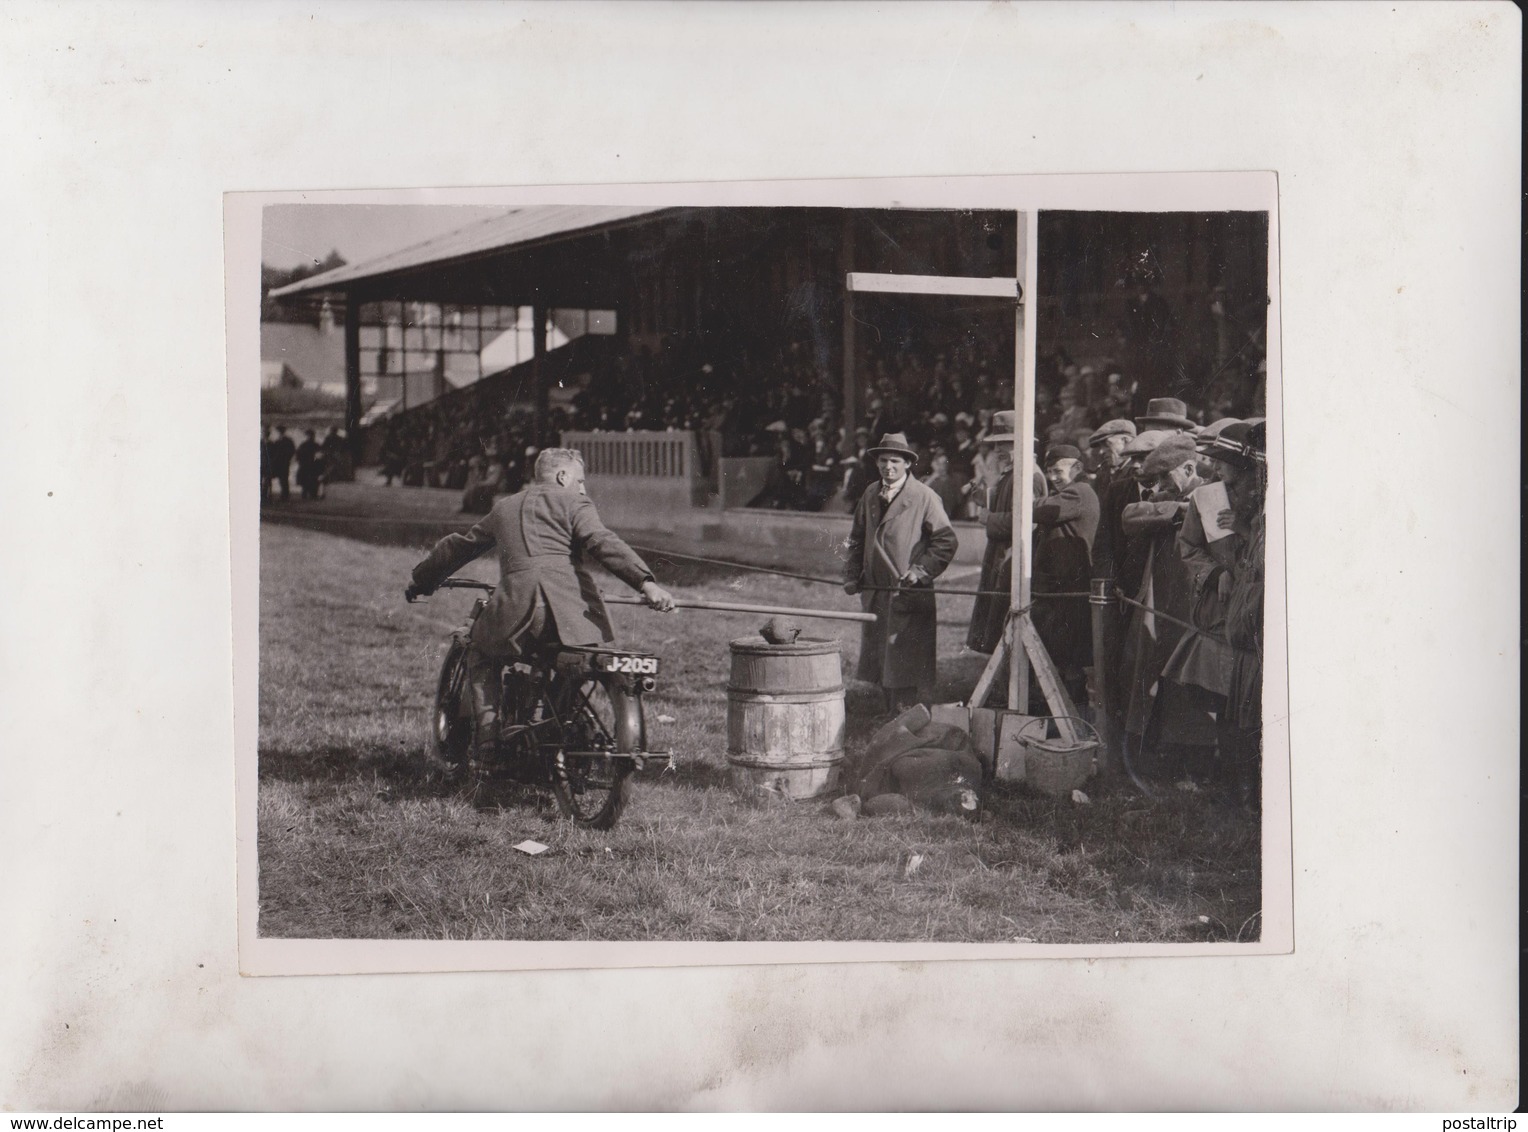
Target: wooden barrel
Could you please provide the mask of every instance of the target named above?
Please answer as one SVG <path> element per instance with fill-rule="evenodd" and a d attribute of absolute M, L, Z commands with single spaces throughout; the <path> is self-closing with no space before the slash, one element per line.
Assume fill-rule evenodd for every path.
<path fill-rule="evenodd" d="M 791 644 L 770 644 L 758 635 L 731 641 L 731 676 L 728 688 L 728 757 L 732 786 L 744 795 L 771 794 L 791 799 L 810 799 L 832 791 L 838 786 L 844 749 L 845 715 L 842 663 L 837 640 L 801 639 Z"/>

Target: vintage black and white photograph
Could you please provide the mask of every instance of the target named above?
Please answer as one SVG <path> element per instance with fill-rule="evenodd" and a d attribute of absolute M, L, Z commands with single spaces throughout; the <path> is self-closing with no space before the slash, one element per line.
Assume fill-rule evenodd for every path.
<path fill-rule="evenodd" d="M 1265 696 L 1282 690 L 1278 615 L 1264 612 L 1283 567 L 1268 547 L 1280 497 L 1274 179 L 1249 175 L 1219 208 L 1215 192 L 1149 193 L 1149 207 L 1098 189 L 1022 208 L 901 198 L 708 204 L 649 190 L 636 204 L 537 199 L 475 204 L 285 197 L 259 202 L 259 344 L 259 413 L 235 439 L 259 448 L 259 482 L 243 485 L 258 530 L 258 734 L 242 775 L 258 838 L 243 848 L 256 899 L 240 911 L 260 946 L 275 941 L 988 945 L 979 954 L 1288 950 L 1287 749 L 1264 738 Z"/>

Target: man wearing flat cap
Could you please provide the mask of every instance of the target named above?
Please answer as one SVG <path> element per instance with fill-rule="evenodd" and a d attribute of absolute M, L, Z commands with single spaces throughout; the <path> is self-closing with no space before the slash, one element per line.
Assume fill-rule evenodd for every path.
<path fill-rule="evenodd" d="M 1093 575 L 1100 578 L 1112 577 L 1124 592 L 1133 595 L 1139 585 L 1145 560 L 1145 549 L 1134 547 L 1134 541 L 1123 531 L 1122 516 L 1125 506 L 1146 500 L 1151 490 L 1142 470 L 1144 460 L 1170 433 L 1158 430 L 1148 430 L 1128 440 L 1121 450 L 1124 467 L 1112 476 L 1109 485 L 1100 497 L 1100 521 L 1093 548 Z"/>
<path fill-rule="evenodd" d="M 1130 420 L 1112 419 L 1097 429 L 1089 436 L 1087 443 L 1088 452 L 1094 461 L 1095 473 L 1093 484 L 1095 491 L 1101 502 L 1106 494 L 1110 484 L 1128 466 L 1129 458 L 1124 454 L 1125 446 L 1138 435 L 1136 427 Z"/>
<path fill-rule="evenodd" d="M 936 608 L 933 582 L 954 559 L 958 538 L 936 494 L 909 474 L 918 457 L 902 433 L 888 433 L 868 454 L 875 460 L 880 479 L 865 490 L 856 507 L 846 548 L 845 592 L 860 595 L 863 609 L 876 615 L 875 623 L 864 624 L 856 678 L 882 687 L 889 712 L 932 699 L 936 673 Z"/>
<path fill-rule="evenodd" d="M 1036 628 L 1070 692 L 1079 702 L 1087 697 L 1082 670 L 1091 664 L 1091 621 L 1087 598 L 1045 598 L 1044 594 L 1088 593 L 1091 570 L 1091 551 L 1100 516 L 1099 501 L 1091 486 L 1082 477 L 1082 454 L 1075 446 L 1051 445 L 1042 461 L 1050 492 L 1034 509 L 1033 580 L 1032 591 L 1036 597 L 1032 618 Z"/>

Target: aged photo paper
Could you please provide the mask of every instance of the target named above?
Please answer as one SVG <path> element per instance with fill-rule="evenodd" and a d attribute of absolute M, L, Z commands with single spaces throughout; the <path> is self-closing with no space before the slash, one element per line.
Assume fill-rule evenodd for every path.
<path fill-rule="evenodd" d="M 1307 1110 L 1502 1113 L 1518 1104 L 1519 554 L 1521 15 L 1511 4 L 548 4 L 54 5 L 16 0 L 0 31 L 0 193 L 4 193 L 7 541 L 0 719 L 7 764 L 0 821 L 0 1107 L 28 1111 L 692 1109 Z M 1285 731 L 1284 817 L 1264 816 L 1265 909 L 1291 918 L 1225 954 L 1037 955 L 1040 943 L 992 942 L 1002 958 L 779 961 L 779 951 L 845 943 L 659 941 L 654 948 L 763 947 L 760 960 L 684 959 L 686 965 L 421 972 L 421 955 L 449 941 L 255 938 L 248 755 L 259 734 L 256 581 L 262 208 L 386 190 L 390 204 L 481 204 L 517 185 L 574 205 L 596 186 L 644 187 L 658 206 L 728 206 L 727 185 L 782 203 L 796 185 L 925 186 L 933 208 L 986 184 L 1071 185 L 1060 197 L 967 198 L 965 208 L 1032 214 L 1112 206 L 1080 192 L 1116 177 L 1174 185 L 1268 178 L 1279 332 L 1267 341 L 1277 398 L 1283 547 L 1282 671 L 1289 702 L 1266 716 Z M 333 853 L 294 860 L 320 894 L 360 871 L 373 889 L 419 898 L 366 853 L 374 810 L 400 805 L 388 762 L 371 788 L 322 782 L 309 799 L 350 825 L 309 826 L 297 805 L 266 831 Z M 373 672 L 375 702 L 419 703 L 473 595 L 446 591 L 406 604 L 413 551 L 375 600 L 422 633 L 415 677 Z M 883 868 L 918 900 L 952 879 L 949 858 L 910 841 Z M 571 859 L 541 825 L 501 837 L 516 866 L 566 868 Z M 289 968 L 361 973 L 252 977 L 252 943 L 320 948 Z M 439 823 L 420 823 L 390 847 L 416 871 L 439 852 Z M 700 612 L 614 608 L 622 626 L 699 625 Z M 826 825 L 850 851 L 903 818 Z M 615 838 L 659 813 L 657 785 L 634 794 Z M 1091 875 L 1061 869 L 1051 887 L 1091 907 Z M 789 875 L 773 875 L 767 919 L 792 916 Z M 864 296 L 880 333 L 897 340 L 893 298 Z M 992 884 L 1049 860 L 986 857 Z M 604 306 L 588 305 L 574 348 L 598 347 Z M 353 908 L 328 900 L 279 910 L 288 923 Z M 673 554 L 654 568 L 683 596 L 692 576 Z M 475 834 L 446 851 L 467 858 L 501 846 Z M 762 606 L 812 584 L 775 577 Z M 401 548 L 365 547 L 356 564 L 393 562 Z M 1160 207 L 1214 211 L 1223 201 L 1173 198 Z M 896 201 L 842 197 L 824 206 L 894 208 Z M 347 669 L 371 660 L 365 648 L 331 654 Z M 285 526 L 288 550 L 325 535 Z M 308 613 L 340 595 L 314 584 Z M 819 587 L 849 613 L 861 597 Z"/>
<path fill-rule="evenodd" d="M 254 677 L 257 642 L 267 655 L 262 670 L 273 686 L 293 667 L 299 688 L 260 690 L 261 738 L 241 732 L 241 923 L 247 973 L 1287 952 L 1292 947 L 1283 636 L 1276 180 L 1272 174 L 564 187 L 550 189 L 229 197 L 230 450 L 234 455 L 236 607 L 264 621 L 240 620 L 236 690 Z M 847 685 L 848 744 L 839 730 L 792 731 L 791 698 L 749 693 L 736 670 L 729 679 L 725 640 L 754 627 L 740 616 L 711 638 L 716 613 L 644 638 L 664 668 L 647 696 L 646 750 L 675 751 L 670 773 L 636 776 L 631 801 L 609 834 L 590 839 L 535 812 L 534 796 L 462 806 L 462 775 L 419 774 L 426 761 L 428 700 L 444 645 L 410 636 L 377 585 L 401 591 L 407 579 L 390 587 L 362 562 L 379 541 L 396 541 L 420 556 L 443 530 L 464 529 L 448 450 L 412 481 L 401 458 L 402 489 L 387 465 L 389 448 L 429 428 L 438 448 L 451 429 L 494 462 L 527 438 L 506 442 L 482 431 L 504 419 L 535 428 L 537 358 L 505 361 L 502 376 L 482 375 L 501 335 L 471 331 L 486 307 L 495 312 L 536 294 L 565 340 L 563 310 L 608 307 L 610 333 L 547 350 L 547 442 L 589 446 L 587 491 L 607 523 L 643 550 L 664 582 L 696 553 L 726 562 L 758 554 L 756 526 L 781 525 L 769 558 L 791 571 L 839 571 L 855 497 L 773 499 L 767 474 L 775 428 L 808 425 L 789 397 L 817 399 L 829 406 L 810 428 L 842 419 L 846 454 L 857 421 L 874 437 L 907 429 L 924 452 L 941 451 L 938 430 L 982 407 L 1035 414 L 1035 461 L 1060 442 L 1085 446 L 1106 415 L 1137 417 L 1151 441 L 1192 424 L 1145 414 L 1208 411 L 1268 420 L 1267 672 L 1261 810 L 1249 811 L 1226 787 L 1209 715 L 1163 705 L 1164 664 L 1186 634 L 1155 613 L 1183 619 L 1192 603 L 1169 597 L 1181 570 L 1172 529 L 1153 553 L 1139 540 L 1118 552 L 1122 576 L 1132 555 L 1155 553 L 1155 589 L 1138 574 L 1119 592 L 1143 605 L 1119 618 L 1129 639 L 1112 647 L 1121 671 L 1155 663 L 1132 691 L 1124 674 L 1118 716 L 1136 713 L 1135 735 L 1120 735 L 1113 778 L 1078 775 L 1084 819 L 1023 809 L 1005 765 L 970 784 L 986 793 L 986 822 L 950 839 L 926 833 L 920 820 L 895 825 L 898 840 L 855 857 L 828 802 L 853 791 L 866 734 L 896 714 L 858 698 L 853 661 L 840 675 L 835 654 L 859 647 L 857 627 L 814 621 L 815 640 L 833 643 L 826 682 L 801 683 L 798 671 L 781 672 L 810 708 L 840 714 Z M 387 204 L 467 208 L 463 226 L 401 250 L 267 292 L 317 311 L 317 325 L 260 323 L 267 343 L 276 329 L 330 343 L 332 358 L 355 367 L 362 410 L 344 420 L 359 435 L 353 482 L 289 492 L 273 479 L 262 507 L 252 487 L 257 426 L 247 414 L 261 385 L 302 379 L 254 375 L 307 360 L 290 346 L 255 350 L 255 312 L 272 319 L 271 301 L 251 302 L 253 219 L 277 227 L 305 209 L 338 213 L 347 203 L 385 229 Z M 640 448 L 692 435 L 716 450 L 706 499 L 672 503 Z M 970 693 L 994 649 L 951 659 L 973 617 L 958 585 L 940 602 L 944 638 L 936 691 L 925 699 L 975 702 Z M 1155 834 L 1147 815 L 1164 825 L 1229 826 L 1154 872 L 1131 867 L 1179 834 Z M 559 849 L 542 863 L 464 851 L 461 838 L 555 837 Z M 756 831 L 759 792 L 739 768 L 772 762 L 791 814 Z M 969 918 L 934 921 L 947 904 L 919 903 L 909 870 L 939 865 Z M 1062 840 L 1062 852 L 1039 870 L 1014 868 L 1032 843 L 984 837 L 1008 824 Z M 692 585 L 694 599 L 769 600 L 747 569 Z M 1047 907 L 1045 870 L 1091 863 L 1094 887 Z M 705 872 L 686 871 L 693 852 L 742 857 L 729 884 L 712 892 Z M 1207 892 L 1250 880 L 1249 899 L 1220 903 L 1169 896 L 1207 871 Z M 872 286 L 977 291 L 1007 272 L 1009 301 L 916 292 L 878 296 Z M 832 878 L 811 869 L 826 854 L 837 874 L 880 894 L 854 915 Z M 1096 379 L 1081 431 L 1044 409 Z M 665 880 L 630 915 L 605 915 L 645 870 Z M 373 670 L 388 668 L 388 651 L 417 658 L 396 671 L 419 685 L 413 699 L 390 684 L 380 693 Z M 1174 729 L 1208 762 L 1196 781 L 1187 763 L 1151 769 L 1179 749 L 1158 734 Z M 429 843 L 396 831 L 422 821 L 454 833 L 457 849 L 439 857 Z M 987 532 L 949 505 L 969 560 L 979 563 Z M 499 907 L 534 901 L 542 886 L 572 885 L 538 915 L 492 914 Z M 328 537 L 307 538 L 289 568 L 279 541 L 291 523 Z M 831 608 L 813 587 L 773 599 L 775 606 Z M 720 433 L 675 402 L 712 396 Z M 672 368 L 666 395 L 633 397 L 628 388 Z M 330 812 L 323 799 L 360 776 L 365 794 Z M 703 654 L 696 670 L 671 655 L 676 630 Z M 370 667 L 349 671 L 330 650 L 366 649 Z M 769 846 L 811 838 L 825 825 L 836 839 L 783 853 Z M 819 761 L 844 763 L 819 776 L 791 769 L 817 749 Z M 1034 620 L 1059 650 L 1067 642 L 1048 608 Z M 363 644 L 364 626 L 377 620 L 403 635 Z M 666 712 L 709 719 L 693 729 L 665 728 Z M 416 500 L 434 495 L 445 505 L 433 527 Z M 332 564 L 315 562 L 336 535 L 349 547 Z M 356 712 L 404 720 L 356 731 Z M 1024 720 L 1057 712 L 1039 690 Z M 290 619 L 313 619 L 315 636 L 295 640 Z M 892 400 L 937 398 L 949 413 Z M 366 831 L 352 844 L 334 844 L 358 820 Z M 545 872 L 557 855 L 573 856 L 570 872 Z M 1174 319 L 1171 343 L 1146 318 Z M 322 884 L 323 862 L 344 871 L 337 884 Z M 1036 769 L 1020 794 L 1044 798 Z M 990 887 L 976 885 L 995 863 L 1005 878 Z M 261 412 L 261 424 L 315 421 Z M 750 408 L 748 383 L 774 385 Z M 1198 356 L 1195 318 L 1212 329 Z M 264 590 L 257 606 L 252 575 L 260 560 Z M 611 445 L 638 446 L 636 456 L 605 455 Z M 641 633 L 641 619 L 620 621 L 622 634 Z M 1016 346 L 1012 295 L 1022 293 Z M 909 902 L 904 913 L 883 911 L 886 900 Z M 801 264 L 790 258 L 802 241 L 812 250 Z M 1073 834 L 1051 832 L 1101 814 Z M 345 338 L 356 344 L 354 361 L 342 361 Z M 873 821 L 857 824 L 858 837 L 873 838 Z M 1099 230 L 1093 242 L 1077 243 L 1079 230 Z M 942 249 L 970 244 L 963 261 Z"/>

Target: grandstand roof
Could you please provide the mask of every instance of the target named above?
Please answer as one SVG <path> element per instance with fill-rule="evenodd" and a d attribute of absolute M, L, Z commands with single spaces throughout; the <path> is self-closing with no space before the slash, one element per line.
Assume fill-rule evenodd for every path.
<path fill-rule="evenodd" d="M 517 209 L 467 226 L 409 247 L 356 264 L 348 264 L 271 291 L 271 298 L 287 298 L 346 287 L 359 282 L 403 275 L 415 270 L 465 262 L 512 248 L 522 248 L 577 234 L 587 234 L 662 212 L 664 208 L 623 206 L 536 206 Z"/>

